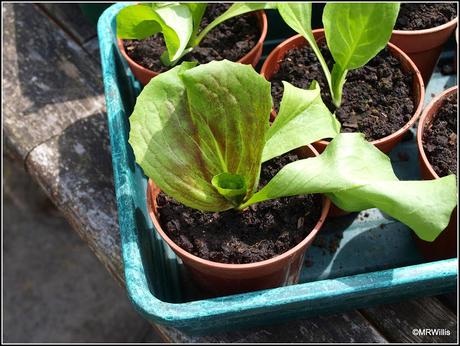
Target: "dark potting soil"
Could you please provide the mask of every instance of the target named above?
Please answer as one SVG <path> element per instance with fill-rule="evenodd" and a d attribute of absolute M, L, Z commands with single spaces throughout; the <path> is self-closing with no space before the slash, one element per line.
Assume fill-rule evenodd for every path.
<path fill-rule="evenodd" d="M 397 131 L 409 121 L 416 109 L 412 95 L 412 74 L 403 72 L 399 60 L 391 55 L 388 48 L 383 49 L 379 54 L 362 67 L 348 72 L 346 81 L 344 85 L 341 105 L 337 110 L 333 104 L 327 82 L 318 59 L 309 46 L 305 46 L 288 51 L 280 65 L 279 71 L 271 79 L 271 88 L 275 110 L 278 111 L 283 92 L 282 80 L 286 81 L 297 87 L 306 89 L 313 80 L 319 81 L 322 99 L 330 111 L 335 113 L 342 126 L 341 132 L 361 132 L 365 134 L 367 140 L 371 141 L 385 137 Z M 319 46 L 322 53 L 331 71 L 333 64 L 333 59 L 324 40 Z"/>
<path fill-rule="evenodd" d="M 457 16 L 456 3 L 435 3 L 431 4 L 427 3 L 403 3 L 401 5 L 397 20 L 395 25 L 395 29 L 400 30 L 420 30 L 427 29 L 442 25 L 454 19 Z"/>
<path fill-rule="evenodd" d="M 226 59 L 232 61 L 236 61 L 240 59 L 250 51 L 256 44 L 260 36 L 260 31 L 257 19 L 253 14 L 246 14 L 225 21 L 209 32 L 201 42 L 199 46 L 194 48 L 194 50 L 184 56 L 180 61 L 196 61 L 200 63 L 206 63 L 215 60 L 221 60 Z M 129 57 L 142 66 L 156 72 L 164 72 L 170 68 L 161 64 L 160 57 L 166 48 L 162 34 L 157 34 L 142 40 L 123 40 L 124 47 Z M 203 29 L 213 20 L 229 8 L 231 4 L 227 3 L 213 3 L 208 5 L 202 20 L 200 28 Z"/>
<path fill-rule="evenodd" d="M 233 210 L 218 213 L 202 212 L 185 206 L 161 192 L 157 199 L 158 204 L 159 220 L 163 229 L 174 242 L 185 250 L 201 258 L 217 262 L 239 264 L 256 262 L 272 258 L 287 251 L 302 241 L 311 231 L 319 219 L 322 208 L 322 202 L 319 195 L 311 195 L 288 197 L 267 201 L 253 205 L 241 212 Z M 287 154 L 263 163 L 259 187 L 263 187 L 283 166 L 298 159 L 296 154 Z"/>
<path fill-rule="evenodd" d="M 457 92 L 447 98 L 434 117 L 432 122 L 425 131 L 423 138 L 423 147 L 428 159 L 436 173 L 441 177 L 451 174 L 456 174 L 457 170 Z"/>

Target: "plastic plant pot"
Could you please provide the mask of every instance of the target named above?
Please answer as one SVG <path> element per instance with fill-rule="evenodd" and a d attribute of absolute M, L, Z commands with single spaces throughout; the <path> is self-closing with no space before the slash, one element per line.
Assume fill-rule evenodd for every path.
<path fill-rule="evenodd" d="M 207 292 L 218 295 L 225 295 L 289 285 L 298 283 L 300 273 L 303 263 L 305 252 L 310 246 L 321 228 L 328 214 L 331 201 L 324 196 L 322 200 L 322 211 L 319 219 L 315 226 L 303 241 L 284 253 L 270 259 L 258 262 L 246 264 L 230 264 L 220 263 L 200 258 L 186 251 L 173 242 L 163 230 L 158 221 L 156 210 L 156 198 L 160 191 L 153 181 L 149 180 L 147 191 L 147 205 L 150 216 L 157 232 L 182 261 L 189 271 L 195 282 Z M 311 146 L 303 148 L 302 155 L 315 156 L 319 153 Z"/>
<path fill-rule="evenodd" d="M 425 84 L 428 84 L 442 50 L 443 46 L 447 41 L 454 31 L 457 25 L 458 20 L 457 17 L 452 20 L 442 25 L 433 28 L 421 30 L 394 30 L 389 41 L 398 47 L 407 54 L 416 65 L 421 73 Z"/>
<path fill-rule="evenodd" d="M 392 55 L 398 58 L 402 65 L 403 71 L 409 71 L 413 76 L 413 87 L 412 92 L 416 106 L 416 108 L 410 120 L 402 127 L 397 131 L 388 136 L 371 142 L 383 152 L 387 153 L 401 141 L 405 133 L 414 125 L 422 110 L 425 91 L 422 77 L 416 66 L 404 52 L 393 44 L 387 43 Z M 267 58 L 263 65 L 260 73 L 268 80 L 279 70 L 279 64 L 284 58 L 287 52 L 298 47 L 302 47 L 308 44 L 306 40 L 300 35 L 296 35 L 283 42 L 275 48 Z M 321 154 L 329 142 L 325 140 L 316 142 L 312 144 Z M 324 38 L 324 29 L 315 29 L 312 33 L 318 43 Z M 272 118 L 276 117 L 276 113 L 272 111 Z"/>
<path fill-rule="evenodd" d="M 447 97 L 458 92 L 458 86 L 454 86 L 446 90 L 433 99 L 426 107 L 420 119 L 417 131 L 417 145 L 418 149 L 420 170 L 422 178 L 426 180 L 434 179 L 438 179 L 439 175 L 435 171 L 432 166 L 427 157 L 423 147 L 423 138 L 425 131 L 431 124 L 440 107 L 443 105 Z M 450 221 L 447 227 L 438 237 L 435 241 L 431 242 L 424 241 L 414 236 L 417 246 L 424 257 L 428 260 L 432 261 L 456 257 L 457 253 L 457 206 L 452 213 Z"/>
<path fill-rule="evenodd" d="M 260 36 L 256 44 L 248 53 L 238 60 L 238 62 L 245 64 L 251 65 L 255 67 L 259 61 L 261 57 L 264 43 L 267 33 L 268 26 L 267 17 L 264 11 L 258 11 L 253 15 L 257 15 L 258 23 L 261 32 Z M 129 57 L 125 50 L 122 39 L 118 38 L 117 43 L 118 43 L 118 47 L 122 55 L 127 61 L 130 68 L 134 75 L 141 84 L 145 86 L 153 77 L 157 76 L 160 72 L 153 71 L 149 69 L 142 66 Z"/>

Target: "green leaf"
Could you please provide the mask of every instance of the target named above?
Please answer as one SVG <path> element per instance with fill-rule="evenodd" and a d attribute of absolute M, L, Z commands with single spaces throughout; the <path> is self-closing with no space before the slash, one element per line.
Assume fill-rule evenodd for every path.
<path fill-rule="evenodd" d="M 224 172 L 213 177 L 211 181 L 212 185 L 216 188 L 219 193 L 232 203 L 235 207 L 239 205 L 243 200 L 247 192 L 247 186 L 245 180 L 241 175 L 228 173 Z"/>
<path fill-rule="evenodd" d="M 312 32 L 311 25 L 312 5 L 311 3 L 297 2 L 295 3 L 278 3 L 277 6 L 279 13 L 285 22 L 295 31 L 305 38 L 314 52 L 320 62 L 329 87 L 332 88 L 330 71 L 320 51 Z"/>
<path fill-rule="evenodd" d="M 184 5 L 188 7 L 192 15 L 193 21 L 193 31 L 191 37 L 192 42 L 195 38 L 200 28 L 201 21 L 207 7 L 207 3 L 181 3 Z"/>
<path fill-rule="evenodd" d="M 328 45 L 336 63 L 340 65 L 343 69 L 355 69 L 364 65 L 386 46 L 391 36 L 393 28 L 399 12 L 399 3 L 327 3 L 324 9 L 323 18 L 323 22 Z"/>
<path fill-rule="evenodd" d="M 193 18 L 188 6 L 177 3 L 173 3 L 162 6 L 149 6 L 145 4 L 129 6 L 121 10 L 117 16 L 117 35 L 122 38 L 127 39 L 143 39 L 161 31 L 163 35 L 167 49 L 167 57 L 163 56 L 162 62 L 168 64 L 173 64 L 182 57 L 191 37 L 193 30 Z"/>
<path fill-rule="evenodd" d="M 117 36 L 123 39 L 143 39 L 161 31 L 161 25 L 157 22 L 158 18 L 157 15 L 151 7 L 143 5 L 131 5 L 120 10 L 116 17 L 117 31 Z"/>
<path fill-rule="evenodd" d="M 190 65 L 185 63 L 154 78 L 143 90 L 138 98 L 134 111 L 130 118 L 131 129 L 129 141 L 134 151 L 136 160 L 148 177 L 152 178 L 163 191 L 180 202 L 190 207 L 207 211 L 222 211 L 235 206 L 217 191 L 211 180 L 222 173 L 229 173 L 243 177 L 246 184 L 246 198 L 250 197 L 257 186 L 265 137 L 269 126 L 269 116 L 272 106 L 270 90 L 270 84 L 250 66 L 225 61 L 216 61 L 190 69 Z"/>
<path fill-rule="evenodd" d="M 324 9 L 323 16 L 323 22 L 327 43 L 336 64 L 333 69 L 332 78 L 333 100 L 335 105 L 339 107 L 341 100 L 341 92 L 345 79 L 348 70 L 362 67 L 385 47 L 389 40 L 399 12 L 400 3 L 327 3 Z"/>
<path fill-rule="evenodd" d="M 277 3 L 235 3 L 231 6 L 223 13 L 206 26 L 200 33 L 193 43 L 193 46 L 197 46 L 201 41 L 210 31 L 223 22 L 231 18 L 247 13 L 259 10 L 277 9 Z"/>
<path fill-rule="evenodd" d="M 262 189 L 251 197 L 240 209 L 255 203 L 280 197 L 316 193 L 325 193 L 341 208 L 348 211 L 356 211 L 376 207 L 412 228 L 421 239 L 432 241 L 442 232 L 449 223 L 450 215 L 457 202 L 455 176 L 450 176 L 440 179 L 425 181 L 399 181 L 392 170 L 390 159 L 371 144 L 367 142 L 362 134 L 356 133 L 342 133 L 335 137 L 320 156 L 294 162 L 287 165 Z"/>
<path fill-rule="evenodd" d="M 167 49 L 169 58 L 172 63 L 174 63 L 183 56 L 184 51 L 187 47 L 193 31 L 193 19 L 188 7 L 183 5 L 176 4 L 174 5 L 161 7 L 156 9 L 155 11 L 161 20 L 162 31 Z"/>
<path fill-rule="evenodd" d="M 340 124 L 335 117 L 322 102 L 319 85 L 314 81 L 308 91 L 294 86 L 287 82 L 283 81 L 284 91 L 278 114 L 267 134 L 267 140 L 263 152 L 262 161 L 266 161 L 294 149 L 321 139 L 335 137 L 340 131 Z"/>

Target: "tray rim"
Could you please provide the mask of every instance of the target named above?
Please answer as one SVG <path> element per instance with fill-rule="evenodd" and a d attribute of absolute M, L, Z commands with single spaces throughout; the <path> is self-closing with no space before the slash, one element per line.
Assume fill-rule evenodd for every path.
<path fill-rule="evenodd" d="M 98 21 L 98 33 L 110 139 L 115 189 L 118 211 L 118 220 L 120 231 L 125 280 L 129 298 L 136 310 L 148 319 L 169 326 L 182 328 L 192 331 L 202 331 L 210 328 L 201 324 L 206 320 L 215 320 L 218 316 L 221 324 L 246 314 L 253 318 L 272 312 L 279 312 L 285 308 L 294 309 L 319 314 L 323 311 L 343 311 L 343 309 L 356 308 L 398 299 L 401 292 L 417 290 L 412 296 L 445 293 L 457 287 L 458 257 L 450 259 L 407 266 L 317 281 L 247 293 L 180 303 L 171 303 L 160 300 L 150 291 L 142 261 L 142 256 L 138 243 L 133 209 L 128 202 L 126 196 L 135 193 L 123 168 L 129 166 L 125 143 L 127 139 L 118 129 L 124 126 L 122 117 L 126 116 L 114 77 L 114 64 L 109 61 L 114 44 L 111 39 L 111 27 L 114 17 L 120 9 L 133 3 L 116 3 L 105 10 Z"/>

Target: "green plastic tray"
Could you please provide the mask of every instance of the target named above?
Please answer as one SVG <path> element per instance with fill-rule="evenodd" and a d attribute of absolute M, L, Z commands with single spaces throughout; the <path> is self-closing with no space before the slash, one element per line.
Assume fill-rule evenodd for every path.
<path fill-rule="evenodd" d="M 303 318 L 308 316 L 341 311 L 418 296 L 441 294 L 455 289 L 457 278 L 457 258 L 441 261 L 424 263 L 414 246 L 411 231 L 405 226 L 375 209 L 340 218 L 328 220 L 319 237 L 327 244 L 339 234 L 343 234 L 336 252 L 330 253 L 328 249 L 312 246 L 307 253 L 299 284 L 285 287 L 223 297 L 204 297 L 193 284 L 182 264 L 157 234 L 146 211 L 146 178 L 135 162 L 132 150 L 127 141 L 129 130 L 128 118 L 132 111 L 140 86 L 121 57 L 116 45 L 115 16 L 125 4 L 114 4 L 104 12 L 98 23 L 98 31 L 111 144 L 114 175 L 126 284 L 128 295 L 136 309 L 147 319 L 153 322 L 178 328 L 189 333 L 204 333 L 271 323 L 290 318 Z M 397 174 L 403 179 L 419 179 L 419 174 L 415 141 L 413 135 L 392 151 L 391 156 Z M 436 93 L 456 81 L 448 78 L 435 78 L 437 82 L 430 83 L 427 94 Z"/>

